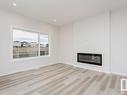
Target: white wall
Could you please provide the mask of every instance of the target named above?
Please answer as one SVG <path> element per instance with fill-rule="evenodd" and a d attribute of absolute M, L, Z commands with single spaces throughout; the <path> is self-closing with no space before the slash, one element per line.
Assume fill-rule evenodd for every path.
<path fill-rule="evenodd" d="M 111 68 L 112 72 L 116 73 L 125 74 L 127 75 L 127 8 L 125 9 L 123 9 L 115 11 L 111 13 Z"/>
<path fill-rule="evenodd" d="M 127 44 L 126 46 L 127 38 L 127 9 L 119 9 L 119 10 L 110 12 L 107 12 L 99 14 L 98 15 L 86 18 L 83 20 L 75 22 L 72 24 L 66 25 L 63 27 L 61 27 L 61 30 L 59 34 L 60 38 L 60 57 L 61 55 L 60 62 L 61 62 L 74 65 L 79 67 L 92 69 L 97 70 L 104 72 L 116 73 L 118 74 L 127 75 L 127 60 L 126 56 L 127 52 Z M 101 67 L 93 65 L 85 64 L 76 62 L 76 57 L 77 52 L 81 52 L 90 53 L 90 52 L 95 53 L 99 53 L 103 54 L 103 66 Z"/>
<path fill-rule="evenodd" d="M 64 26 L 61 28 L 60 27 L 59 36 L 59 63 L 69 63 L 67 64 L 72 63 L 73 63 L 73 55 L 72 57 L 73 53 L 73 31 L 72 30 L 73 26 L 71 23 L 70 25 Z"/>
<path fill-rule="evenodd" d="M 81 67 L 98 70 L 101 71 L 109 72 L 109 38 L 109 32 L 110 34 L 109 27 L 109 13 L 104 13 L 96 16 L 90 17 L 81 21 L 75 22 L 75 23 L 71 25 L 67 25 L 63 27 L 61 27 L 60 38 L 60 50 L 61 48 L 60 54 L 61 58 L 60 59 L 62 62 L 74 65 Z M 76 62 L 77 58 L 76 54 L 81 52 L 88 53 L 98 53 L 103 54 L 103 66 L 101 67 L 93 65 L 78 63 Z"/>
<path fill-rule="evenodd" d="M 35 68 L 42 66 L 51 64 L 56 63 L 57 63 L 57 51 L 58 44 L 57 33 L 58 35 L 57 30 L 58 30 L 57 27 L 52 26 L 48 24 L 39 22 L 28 18 L 23 16 L 18 15 L 13 13 L 7 12 L 0 10 L 0 76 L 3 75 L 8 74 L 25 70 Z M 14 26 L 23 28 L 28 29 L 39 32 L 45 33 L 50 33 L 51 35 L 51 56 L 49 57 L 44 57 L 36 58 L 28 60 L 13 61 L 12 58 L 12 40 L 11 36 L 12 34 L 11 27 Z"/>

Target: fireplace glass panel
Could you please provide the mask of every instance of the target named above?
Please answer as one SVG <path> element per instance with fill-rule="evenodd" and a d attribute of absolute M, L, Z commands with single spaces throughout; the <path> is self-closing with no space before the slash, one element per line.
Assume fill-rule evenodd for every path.
<path fill-rule="evenodd" d="M 82 53 L 78 53 L 77 57 L 78 55 L 77 60 L 79 62 L 86 63 L 98 65 L 102 65 L 102 55 L 100 54 L 94 54 Z"/>

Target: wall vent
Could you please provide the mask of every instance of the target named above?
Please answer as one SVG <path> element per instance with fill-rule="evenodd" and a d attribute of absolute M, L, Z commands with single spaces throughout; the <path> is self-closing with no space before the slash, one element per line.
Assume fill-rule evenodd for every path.
<path fill-rule="evenodd" d="M 127 91 L 127 79 L 121 79 L 121 91 L 123 92 Z"/>

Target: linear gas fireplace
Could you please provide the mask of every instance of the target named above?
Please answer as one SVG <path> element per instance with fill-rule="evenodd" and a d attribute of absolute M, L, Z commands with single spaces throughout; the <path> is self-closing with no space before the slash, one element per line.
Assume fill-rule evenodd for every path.
<path fill-rule="evenodd" d="M 98 54 L 88 53 L 77 53 L 77 62 L 79 62 L 84 63 L 97 65 L 102 66 L 102 54 Z"/>

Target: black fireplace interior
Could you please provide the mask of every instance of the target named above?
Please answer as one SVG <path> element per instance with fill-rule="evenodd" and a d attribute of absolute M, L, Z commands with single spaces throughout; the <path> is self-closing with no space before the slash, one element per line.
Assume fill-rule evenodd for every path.
<path fill-rule="evenodd" d="M 77 53 L 77 62 L 85 63 L 90 64 L 102 66 L 102 54 L 98 54 L 88 53 Z"/>

